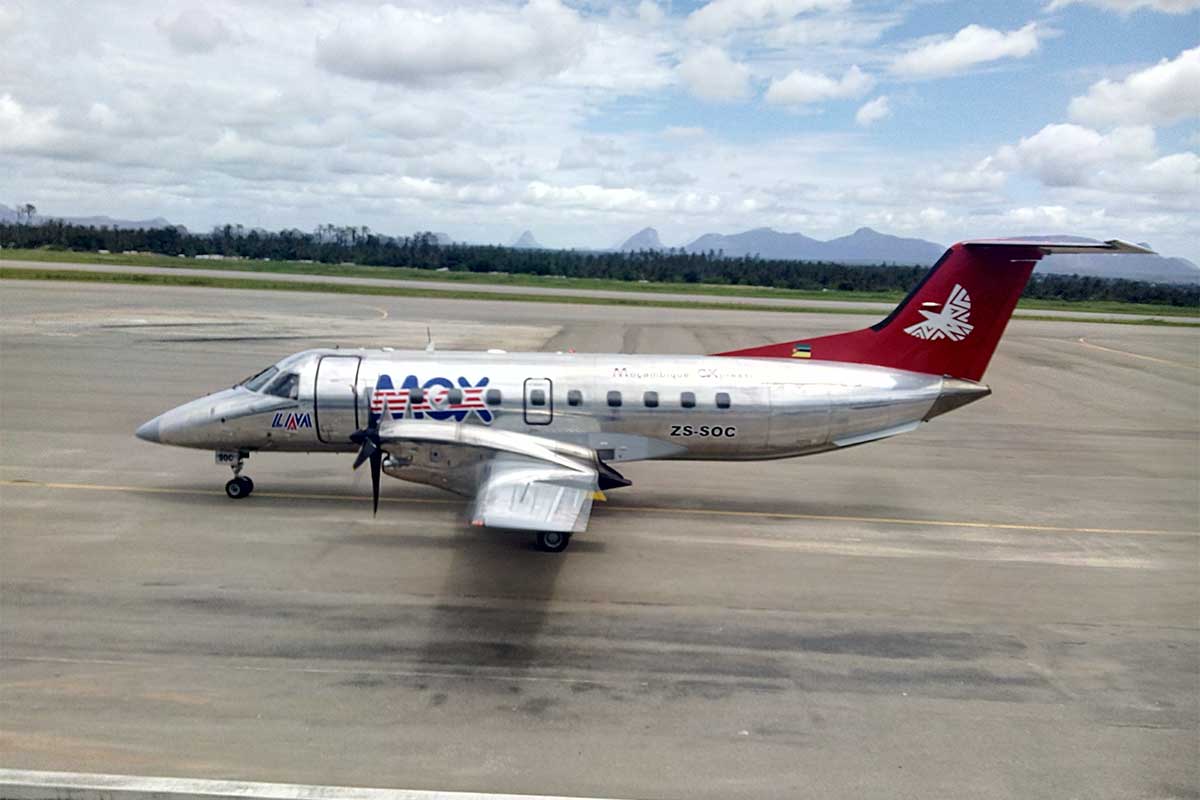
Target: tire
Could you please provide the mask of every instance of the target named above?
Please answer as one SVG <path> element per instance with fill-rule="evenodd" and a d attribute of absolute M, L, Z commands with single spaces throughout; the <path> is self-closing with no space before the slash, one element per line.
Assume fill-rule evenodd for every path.
<path fill-rule="evenodd" d="M 544 552 L 559 553 L 564 551 L 568 546 L 570 539 L 570 534 L 563 532 L 539 532 L 536 536 L 536 542 L 538 549 Z"/>
<path fill-rule="evenodd" d="M 247 485 L 246 479 L 240 478 L 233 478 L 225 484 L 225 490 L 228 497 L 235 500 L 242 499 L 250 493 L 253 484 Z"/>
<path fill-rule="evenodd" d="M 244 482 L 245 488 L 244 495 L 248 495 L 252 493 L 254 489 L 254 483 L 252 479 L 247 476 L 242 476 L 240 479 Z"/>

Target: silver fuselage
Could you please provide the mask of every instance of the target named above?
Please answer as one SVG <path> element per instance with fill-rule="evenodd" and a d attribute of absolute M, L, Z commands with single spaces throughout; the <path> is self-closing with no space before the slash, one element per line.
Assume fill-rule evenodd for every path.
<path fill-rule="evenodd" d="M 649 459 L 751 460 L 801 456 L 866 442 L 911 430 L 922 421 L 989 393 L 981 384 L 901 370 L 836 362 L 694 356 L 335 350 L 309 350 L 283 359 L 276 367 L 300 376 L 295 398 L 262 394 L 240 386 L 211 394 L 168 411 L 143 426 L 138 435 L 165 444 L 224 451 L 355 451 L 350 434 L 367 426 L 372 407 L 393 419 L 416 418 L 485 425 L 582 445 L 613 462 Z"/>

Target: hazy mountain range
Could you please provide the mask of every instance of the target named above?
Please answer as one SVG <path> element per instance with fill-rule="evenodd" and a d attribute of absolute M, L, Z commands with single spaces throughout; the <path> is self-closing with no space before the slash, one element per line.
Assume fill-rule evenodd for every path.
<path fill-rule="evenodd" d="M 728 257 L 756 256 L 760 258 L 870 264 L 931 265 L 945 252 L 945 245 L 920 239 L 897 237 L 863 227 L 849 235 L 823 241 L 797 233 L 787 233 L 768 228 L 759 228 L 732 234 L 708 233 L 676 248 L 689 253 L 719 252 Z M 1123 278 L 1158 282 L 1200 284 L 1200 267 L 1185 258 L 1135 255 L 1089 255 L 1062 254 L 1048 257 L 1037 264 L 1037 273 L 1072 274 L 1110 278 Z M 172 223 L 161 217 L 142 220 L 126 220 L 105 216 L 71 217 L 36 215 L 34 220 L 60 219 L 71 224 L 126 229 L 172 227 Z M 647 227 L 610 249 L 623 252 L 667 249 L 655 228 Z M 521 249 L 544 249 L 530 230 L 526 230 L 508 246 Z M 18 218 L 16 210 L 0 203 L 0 222 L 14 222 Z M 1095 241 L 1081 237 L 1052 235 L 1035 237 L 1061 241 Z M 436 233 L 438 244 L 449 245 L 452 239 L 444 233 Z"/>
<path fill-rule="evenodd" d="M 756 256 L 766 259 L 825 261 L 844 263 L 931 265 L 945 252 L 947 246 L 919 239 L 896 237 L 864 227 L 847 236 L 822 241 L 797 233 L 784 233 L 768 228 L 755 229 L 735 234 L 706 234 L 679 248 L 688 253 L 720 252 L 729 257 Z M 1200 283 L 1200 268 L 1187 259 L 1145 255 L 1112 255 L 1060 254 L 1048 257 L 1037 264 L 1036 272 L 1050 274 L 1067 274 L 1176 283 Z M 656 250 L 665 249 L 655 228 L 644 228 L 613 249 L 623 251 Z M 1082 237 L 1052 235 L 1035 237 L 1057 241 L 1096 241 Z"/>
<path fill-rule="evenodd" d="M 74 225 L 101 227 L 106 226 L 112 228 L 125 229 L 177 227 L 163 217 L 141 220 L 131 220 L 117 219 L 106 216 L 68 217 L 35 214 L 34 223 L 57 219 Z M 14 222 L 18 219 L 16 210 L 0 203 L 0 222 Z"/>

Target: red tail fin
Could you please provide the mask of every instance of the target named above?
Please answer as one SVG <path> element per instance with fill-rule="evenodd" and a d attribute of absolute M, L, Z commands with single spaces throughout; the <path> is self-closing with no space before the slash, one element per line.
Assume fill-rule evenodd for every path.
<path fill-rule="evenodd" d="M 1051 252 L 1089 252 L 1146 253 L 1153 252 L 1121 241 L 1081 244 L 1023 240 L 979 240 L 953 245 L 891 314 L 872 327 L 858 331 L 719 353 L 723 356 L 814 359 L 868 364 L 975 380 L 980 381 L 1036 262 Z"/>

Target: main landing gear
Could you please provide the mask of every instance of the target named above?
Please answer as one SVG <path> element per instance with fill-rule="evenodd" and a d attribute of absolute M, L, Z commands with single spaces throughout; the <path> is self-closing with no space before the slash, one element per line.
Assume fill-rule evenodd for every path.
<path fill-rule="evenodd" d="M 225 491 L 228 497 L 235 500 L 244 498 L 250 495 L 255 487 L 251 478 L 240 474 L 244 465 L 244 460 L 249 456 L 248 452 L 241 451 L 235 454 L 229 453 L 217 453 L 218 463 L 228 463 L 235 476 L 225 484 Z"/>
<path fill-rule="evenodd" d="M 563 552 L 567 547 L 570 541 L 571 535 L 565 532 L 551 531 L 544 531 L 536 533 L 536 545 L 538 549 L 545 552 L 558 553 Z"/>

